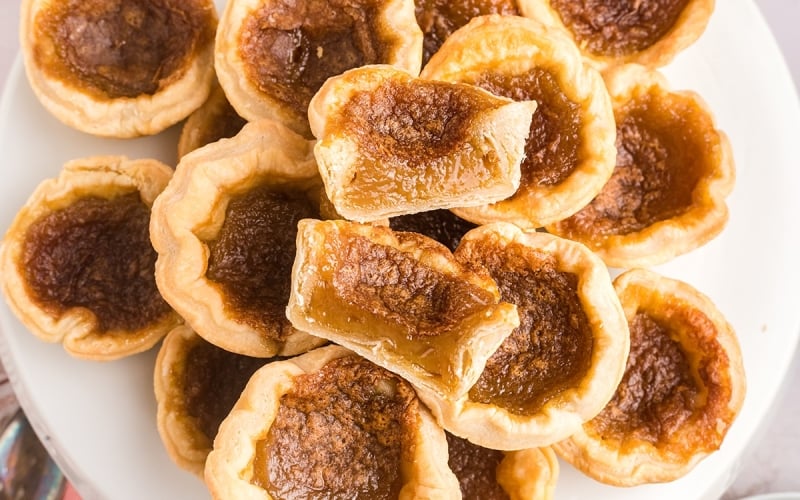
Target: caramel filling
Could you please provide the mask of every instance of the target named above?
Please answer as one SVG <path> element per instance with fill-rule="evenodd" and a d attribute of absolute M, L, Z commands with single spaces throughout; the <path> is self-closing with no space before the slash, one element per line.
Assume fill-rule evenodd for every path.
<path fill-rule="evenodd" d="M 552 186 L 563 182 L 574 170 L 580 160 L 581 139 L 580 134 L 581 126 L 580 105 L 570 100 L 563 92 L 556 76 L 546 69 L 537 67 L 521 75 L 506 75 L 498 73 L 485 73 L 478 78 L 475 84 L 495 94 L 518 101 L 534 100 L 539 104 L 533 118 L 525 149 L 526 156 L 521 166 L 521 186 Z"/>
<path fill-rule="evenodd" d="M 505 455 L 502 451 L 488 449 L 482 447 L 446 432 L 449 456 L 448 465 L 459 481 L 461 492 L 463 498 L 502 500 L 506 500 L 510 497 L 497 481 L 496 470 Z"/>
<path fill-rule="evenodd" d="M 413 232 L 424 235 L 439 242 L 448 247 L 451 251 L 455 250 L 464 234 L 477 225 L 460 218 L 448 210 L 441 209 L 394 217 L 390 221 L 390 227 L 396 231 Z"/>
<path fill-rule="evenodd" d="M 79 307 L 88 309 L 97 317 L 99 330 L 104 331 L 116 330 L 133 331 L 145 328 L 167 315 L 171 310 L 160 294 L 155 284 L 154 271 L 157 254 L 151 245 L 149 234 L 150 208 L 141 201 L 138 193 L 129 193 L 109 200 L 92 196 L 79 199 L 67 207 L 44 216 L 31 225 L 26 235 L 23 247 L 22 268 L 29 291 L 38 305 L 52 315 L 58 317 L 69 309 Z"/>
<path fill-rule="evenodd" d="M 244 62 L 247 76 L 262 92 L 284 103 L 301 116 L 306 116 L 310 99 L 329 77 L 340 74 L 349 69 L 375 63 L 388 63 L 392 40 L 382 27 L 379 19 L 381 3 L 376 0 L 301 0 L 290 2 L 269 2 L 247 18 L 239 35 L 241 57 Z"/>
<path fill-rule="evenodd" d="M 34 57 L 38 66 L 56 78 L 98 97 L 111 99 L 154 94 L 183 75 L 191 58 L 212 41 L 216 31 L 216 13 L 210 1 L 197 0 L 68 0 L 60 2 L 52 2 L 38 14 L 35 20 L 36 40 L 34 48 Z"/>
<path fill-rule="evenodd" d="M 665 36 L 675 25 L 689 0 L 645 0 L 614 2 L 603 0 L 588 0 L 577 2 L 570 0 L 551 0 L 550 5 L 557 11 L 566 27 L 572 32 L 578 43 L 591 53 L 602 56 L 622 56 L 638 52 L 648 48 Z"/>
<path fill-rule="evenodd" d="M 520 318 L 520 324 L 489 359 L 483 372 L 474 386 L 470 389 L 469 396 L 473 402 L 496 405 L 518 415 L 533 415 L 549 401 L 568 389 L 576 387 L 589 370 L 593 348 L 593 335 L 577 291 L 578 279 L 576 275 L 558 270 L 553 257 L 517 244 L 511 244 L 502 252 L 490 243 L 476 243 L 470 245 L 472 258 L 486 267 L 499 286 L 502 300 L 516 305 Z"/>
<path fill-rule="evenodd" d="M 415 0 L 415 11 L 417 22 L 423 33 L 423 65 L 436 53 L 447 38 L 455 31 L 469 22 L 472 18 L 483 15 L 497 14 L 506 15 L 520 15 L 515 0 L 468 0 L 455 2 L 448 0 Z"/>
<path fill-rule="evenodd" d="M 264 186 L 233 197 L 227 208 L 225 220 L 215 240 L 208 242 L 210 252 L 207 273 L 207 277 L 221 289 L 226 302 L 225 306 L 247 324 L 273 339 L 282 341 L 291 330 L 291 326 L 285 314 L 291 288 L 291 271 L 296 252 L 297 223 L 300 219 L 318 216 L 318 210 L 304 193 L 268 186 Z"/>
<path fill-rule="evenodd" d="M 273 498 L 297 498 L 320 499 L 338 498 L 371 499 L 396 499 L 404 482 L 400 472 L 410 446 L 415 427 L 418 402 L 411 386 L 399 377 L 358 357 L 348 356 L 330 362 L 317 372 L 297 377 L 291 390 L 282 396 L 277 415 L 265 438 L 256 443 L 253 483 L 269 492 Z"/>

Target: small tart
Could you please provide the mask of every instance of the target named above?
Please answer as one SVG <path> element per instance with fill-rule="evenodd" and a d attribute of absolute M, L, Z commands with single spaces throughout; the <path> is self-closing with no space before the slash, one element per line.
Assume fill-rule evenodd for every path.
<path fill-rule="evenodd" d="M 182 128 L 178 143 L 178 158 L 182 157 L 194 150 L 223 138 L 230 138 L 239 133 L 247 121 L 240 117 L 232 107 L 219 84 L 215 81 L 208 98 L 201 106 L 188 117 Z"/>
<path fill-rule="evenodd" d="M 499 95 L 519 101 L 532 100 L 537 102 L 525 148 L 525 158 L 521 165 L 521 180 L 519 188 L 510 198 L 492 204 L 453 210 L 461 217 L 476 223 L 511 222 L 525 229 L 534 229 L 565 218 L 581 209 L 598 194 L 612 173 L 615 162 L 615 123 L 609 95 L 600 74 L 584 62 L 571 40 L 562 33 L 525 18 L 504 16 L 486 16 L 476 18 L 453 34 L 425 67 L 421 76 L 432 79 L 473 84 Z"/>
<path fill-rule="evenodd" d="M 686 474 L 701 460 L 718 449 L 743 404 L 746 383 L 740 348 L 734 331 L 711 300 L 686 283 L 665 277 L 644 269 L 634 269 L 620 275 L 613 281 L 631 328 L 631 349 L 624 377 L 608 406 L 568 439 L 555 445 L 557 453 L 580 470 L 599 481 L 614 485 L 626 486 L 674 480 Z"/>
<path fill-rule="evenodd" d="M 421 79 L 388 66 L 370 66 L 355 69 L 328 80 L 314 97 L 309 107 L 309 118 L 313 134 L 318 140 L 315 153 L 328 196 L 343 217 L 362 222 L 434 209 L 481 205 L 509 197 L 518 188 L 525 142 L 536 103 L 531 101 L 516 102 L 495 96 L 474 86 Z"/>
<path fill-rule="evenodd" d="M 298 354 L 321 344 L 322 340 L 295 330 L 285 316 L 295 249 L 296 222 L 303 217 L 319 217 L 319 195 L 321 186 L 310 142 L 275 121 L 249 122 L 239 134 L 194 151 L 180 159 L 173 180 L 154 204 L 150 238 L 159 255 L 156 264 L 156 282 L 164 297 L 199 335 L 215 345 L 236 353 L 258 357 Z"/>
<path fill-rule="evenodd" d="M 447 466 L 447 443 L 444 433 L 417 398 L 411 386 L 400 377 L 338 346 L 327 346 L 289 360 L 270 364 L 255 373 L 233 410 L 221 425 L 205 467 L 205 480 L 214 498 L 224 500 L 288 498 L 460 499 L 457 480 Z"/>
<path fill-rule="evenodd" d="M 296 132 L 310 138 L 307 110 L 310 100 L 326 79 L 349 69 L 369 64 L 390 64 L 417 75 L 421 66 L 422 34 L 415 21 L 413 0 L 302 0 L 290 2 L 275 0 L 229 0 L 222 16 L 216 38 L 215 61 L 217 76 L 232 105 L 241 116 L 251 121 L 264 118 L 280 121 Z"/>
<path fill-rule="evenodd" d="M 6 233 L 0 252 L 0 272 L 3 289 L 10 307 L 21 321 L 34 335 L 48 342 L 61 342 L 68 353 L 76 357 L 95 360 L 112 360 L 147 350 L 183 320 L 161 298 L 153 277 L 156 254 L 150 242 L 148 229 L 153 201 L 169 182 L 173 170 L 156 160 L 132 160 L 119 156 L 98 156 L 70 161 L 65 164 L 58 178 L 46 180 L 39 185 L 17 215 Z"/>
<path fill-rule="evenodd" d="M 226 351 L 206 341 L 187 326 L 181 325 L 172 330 L 164 339 L 155 362 L 154 377 L 154 388 L 157 405 L 157 421 L 158 431 L 166 450 L 173 461 L 182 468 L 202 477 L 206 458 L 212 447 L 219 425 L 232 409 L 249 379 L 257 369 L 280 358 L 269 359 L 248 357 Z"/>
<path fill-rule="evenodd" d="M 667 65 L 679 53 L 695 42 L 705 30 L 714 9 L 715 0 L 643 0 L 620 2 L 577 2 L 570 0 L 528 0 L 521 5 L 522 15 L 565 30 L 580 49 L 585 58 L 601 70 L 622 64 L 636 63 L 654 68 Z"/>
<path fill-rule="evenodd" d="M 465 235 L 455 254 L 457 260 L 475 268 L 485 268 L 500 288 L 501 300 L 516 304 L 521 324 L 490 357 L 478 379 L 465 394 L 456 398 L 443 398 L 424 387 L 416 387 L 420 396 L 446 430 L 483 447 L 502 450 L 514 450 L 546 446 L 565 438 L 594 416 L 607 404 L 623 374 L 629 341 L 626 321 L 606 268 L 601 261 L 582 245 L 544 233 L 526 232 L 509 223 L 493 223 L 476 228 Z"/>
<path fill-rule="evenodd" d="M 462 498 L 512 500 L 549 500 L 553 498 L 555 487 L 558 477 L 559 467 L 556 455 L 550 447 L 537 448 L 515 451 L 503 451 L 484 448 L 446 432 L 449 458 L 448 463 L 451 469 L 459 480 Z"/>
<path fill-rule="evenodd" d="M 454 397 L 464 393 L 476 380 L 489 356 L 518 324 L 516 308 L 511 304 L 499 302 L 499 293 L 493 280 L 486 273 L 473 272 L 458 263 L 443 245 L 417 233 L 392 231 L 388 227 L 363 225 L 345 221 L 326 221 L 304 220 L 299 223 L 296 259 L 293 270 L 291 295 L 287 315 L 295 327 L 335 342 L 443 397 Z"/>
<path fill-rule="evenodd" d="M 155 134 L 185 118 L 205 101 L 213 80 L 213 49 L 218 17 L 213 0 L 69 0 L 57 2 L 49 0 L 23 0 L 21 8 L 20 41 L 28 79 L 35 94 L 47 110 L 64 123 L 83 132 L 105 137 L 130 137 Z"/>
<path fill-rule="evenodd" d="M 725 199 L 732 190 L 735 179 L 733 154 L 727 136 L 717 128 L 711 112 L 700 96 L 691 91 L 671 91 L 662 74 L 636 65 L 629 65 L 610 72 L 607 80 L 617 124 L 617 158 L 615 170 L 601 192 L 591 203 L 569 218 L 546 227 L 549 232 L 585 243 L 610 266 L 626 268 L 656 265 L 700 247 L 718 235 L 728 222 L 728 211 Z"/>
<path fill-rule="evenodd" d="M 431 211 L 421 212 L 396 217 L 389 219 L 389 226 L 392 230 L 419 233 L 435 240 L 444 245 L 451 251 L 455 250 L 464 234 L 473 229 L 476 225 L 458 217 L 449 210 L 440 209 Z"/>

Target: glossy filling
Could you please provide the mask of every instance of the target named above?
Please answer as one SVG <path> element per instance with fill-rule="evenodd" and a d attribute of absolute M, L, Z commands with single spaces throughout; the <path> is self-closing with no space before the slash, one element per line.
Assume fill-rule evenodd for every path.
<path fill-rule="evenodd" d="M 578 277 L 571 273 L 559 271 L 553 257 L 514 243 L 510 244 L 502 251 L 490 242 L 470 242 L 468 249 L 470 258 L 486 267 L 499 286 L 502 300 L 517 305 L 521 323 L 489 359 L 480 377 L 469 393 L 470 401 L 498 406 L 518 415 L 532 415 L 564 391 L 577 386 L 589 370 L 593 348 L 593 335 L 577 291 Z"/>
<path fill-rule="evenodd" d="M 510 498 L 505 491 L 497 481 L 497 468 L 505 456 L 504 452 L 481 447 L 447 432 L 448 453 L 449 453 L 448 465 L 459 481 L 462 497 L 466 499 L 499 500 L 506 500 Z"/>
<path fill-rule="evenodd" d="M 580 45 L 594 55 L 619 56 L 631 54 L 648 48 L 665 36 L 675 25 L 689 0 L 642 0 L 630 1 L 586 0 L 579 2 L 571 0 L 551 0 L 550 5 L 557 11 L 566 27 L 571 31 Z"/>
<path fill-rule="evenodd" d="M 210 252 L 206 277 L 219 287 L 225 299 L 225 307 L 242 321 L 271 339 L 282 340 L 291 330 L 291 325 L 286 317 L 285 310 L 290 293 L 291 281 L 291 271 L 296 252 L 297 223 L 300 219 L 318 217 L 318 210 L 305 194 L 270 186 L 262 186 L 232 198 L 227 208 L 225 220 L 215 240 L 208 242 Z"/>
<path fill-rule="evenodd" d="M 464 234 L 477 225 L 460 218 L 448 210 L 440 209 L 395 217 L 390 219 L 390 227 L 396 231 L 414 232 L 431 238 L 448 247 L 451 251 L 455 250 Z"/>
<path fill-rule="evenodd" d="M 265 437 L 256 443 L 253 483 L 279 499 L 296 498 L 319 499 L 341 498 L 364 499 L 396 499 L 403 484 L 402 465 L 406 459 L 415 428 L 418 403 L 412 387 L 399 377 L 358 357 L 349 356 L 329 362 L 317 372 L 297 377 L 291 390 L 282 397 L 276 418 Z"/>
<path fill-rule="evenodd" d="M 247 77 L 264 93 L 291 107 L 298 115 L 306 116 L 310 99 L 329 77 L 340 74 L 349 69 L 369 64 L 388 63 L 392 40 L 389 34 L 383 32 L 379 18 L 381 2 L 374 0 L 300 0 L 291 2 L 268 2 L 260 9 L 247 17 L 239 34 L 241 58 L 244 62 Z"/>
<path fill-rule="evenodd" d="M 469 22 L 472 18 L 484 15 L 494 14 L 509 15 L 520 15 L 515 0 L 470 0 L 454 2 L 449 0 L 415 0 L 415 11 L 417 22 L 423 33 L 423 66 L 435 52 L 436 53 L 447 38 L 455 31 Z"/>
<path fill-rule="evenodd" d="M 97 96 L 111 99 L 154 94 L 183 75 L 191 58 L 202 48 L 212 42 L 216 28 L 216 14 L 210 1 L 196 0 L 68 0 L 60 2 L 52 2 L 36 16 L 34 56 L 39 66 L 54 77 Z"/>

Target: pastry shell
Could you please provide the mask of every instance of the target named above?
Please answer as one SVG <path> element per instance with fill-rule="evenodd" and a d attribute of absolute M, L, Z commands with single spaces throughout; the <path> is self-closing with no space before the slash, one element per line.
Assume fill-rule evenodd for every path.
<path fill-rule="evenodd" d="M 666 439 L 660 437 L 655 441 L 641 438 L 636 430 L 607 433 L 600 432 L 599 421 L 610 415 L 616 420 L 632 418 L 613 399 L 607 408 L 568 439 L 553 446 L 558 454 L 587 475 L 604 483 L 620 486 L 630 486 L 648 483 L 672 481 L 688 473 L 697 463 L 718 449 L 741 408 L 745 395 L 746 383 L 739 344 L 733 329 L 709 298 L 688 284 L 644 269 L 633 269 L 618 276 L 614 283 L 629 322 L 642 313 L 656 320 L 673 342 L 677 342 L 688 362 L 689 374 L 698 387 L 698 392 L 689 400 L 692 404 L 691 414 L 685 418 L 675 417 L 665 432 Z M 631 349 L 632 357 L 636 347 L 637 337 L 633 336 Z M 654 394 L 654 386 L 640 395 Z M 627 387 L 625 378 L 619 388 Z"/>
<path fill-rule="evenodd" d="M 0 272 L 3 288 L 10 308 L 30 332 L 46 342 L 61 342 L 65 350 L 75 357 L 94 360 L 112 360 L 147 350 L 183 320 L 164 304 L 165 312 L 145 325 L 133 330 L 118 329 L 106 330 L 102 327 L 98 316 L 87 307 L 70 306 L 60 313 L 51 312 L 36 299 L 23 270 L 25 249 L 28 232 L 38 220 L 67 208 L 84 198 L 97 197 L 106 201 L 137 192 L 141 202 L 149 208 L 171 178 L 172 170 L 161 162 L 149 159 L 131 160 L 121 156 L 98 156 L 68 161 L 57 178 L 42 181 L 16 216 L 5 236 L 0 253 Z M 130 287 L 132 277 L 126 276 L 119 287 Z M 152 293 L 157 294 L 154 282 Z"/>
<path fill-rule="evenodd" d="M 527 158 L 522 164 L 523 173 L 519 190 L 509 198 L 489 205 L 453 209 L 454 213 L 474 223 L 511 222 L 525 229 L 534 229 L 565 218 L 586 205 L 601 189 L 612 173 L 616 155 L 615 142 L 616 130 L 609 96 L 600 74 L 585 63 L 571 40 L 563 33 L 527 18 L 495 15 L 475 18 L 450 36 L 421 72 L 423 78 L 481 85 L 481 78 L 487 75 L 509 78 L 524 77 L 537 71 L 545 71 L 553 75 L 564 98 L 577 108 L 575 112 L 579 120 L 577 154 L 571 172 L 558 182 L 539 182 L 534 176 L 526 179 L 525 170 L 541 168 L 546 159 L 535 160 L 536 155 L 526 148 Z M 530 134 L 542 133 L 540 127 L 548 127 L 547 109 L 555 104 L 530 95 L 530 89 L 507 88 L 501 95 L 509 97 L 519 94 L 538 101 L 538 106 L 531 125 Z M 542 146 L 548 151 L 555 150 L 556 154 L 567 155 L 560 139 Z M 556 107 L 548 115 L 557 115 Z"/>

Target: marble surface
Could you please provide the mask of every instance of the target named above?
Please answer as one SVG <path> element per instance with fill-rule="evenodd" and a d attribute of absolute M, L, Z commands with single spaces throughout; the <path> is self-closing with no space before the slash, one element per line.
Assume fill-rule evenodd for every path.
<path fill-rule="evenodd" d="M 800 350 L 795 356 L 783 387 L 768 418 L 742 458 L 736 478 L 723 499 L 730 500 L 758 494 L 786 491 L 800 491 L 800 425 L 796 422 L 800 411 Z M 795 81 L 800 85 L 800 0 L 756 0 L 782 49 Z M 0 92 L 19 46 L 18 38 L 19 1 L 5 0 L 0 5 Z"/>

